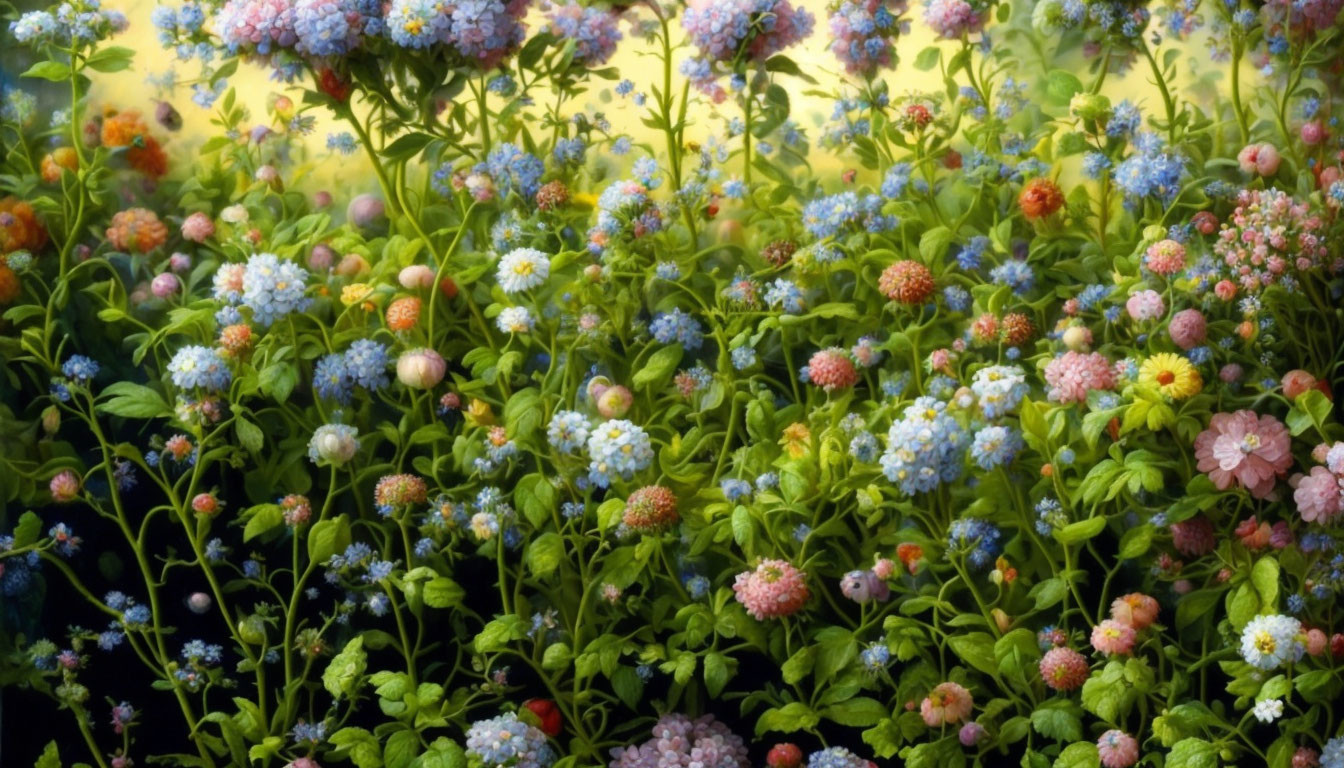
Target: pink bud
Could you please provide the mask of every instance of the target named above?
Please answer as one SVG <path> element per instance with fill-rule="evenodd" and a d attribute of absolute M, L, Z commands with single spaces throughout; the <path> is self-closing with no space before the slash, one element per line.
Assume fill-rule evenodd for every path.
<path fill-rule="evenodd" d="M 333 200 L 331 194 L 324 190 L 315 192 L 313 202 L 315 207 L 320 208 L 327 208 L 332 204 Z"/>
<path fill-rule="evenodd" d="M 63 470 L 52 478 L 49 484 L 49 489 L 54 501 L 58 503 L 66 503 L 74 500 L 80 492 L 80 479 L 72 470 Z"/>
<path fill-rule="evenodd" d="M 627 413 L 633 404 L 633 394 L 624 386 L 617 385 L 604 390 L 597 400 L 597 409 L 603 417 L 609 419 L 622 417 Z"/>
<path fill-rule="evenodd" d="M 179 289 L 180 283 L 176 275 L 170 272 L 165 272 L 157 275 L 153 280 L 151 284 L 151 291 L 156 297 L 165 299 L 175 294 Z"/>
<path fill-rule="evenodd" d="M 1303 142 L 1309 146 L 1313 146 L 1321 143 L 1325 137 L 1325 130 L 1322 124 L 1319 120 L 1313 120 L 1303 124 L 1300 130 L 1300 135 Z"/>
<path fill-rule="evenodd" d="M 317 244 L 311 249 L 307 262 L 309 267 L 316 271 L 325 271 L 330 268 L 334 260 L 334 253 L 328 245 L 324 244 Z"/>
<path fill-rule="evenodd" d="M 170 270 L 176 273 L 180 273 L 185 272 L 191 268 L 191 257 L 184 253 L 177 252 L 171 255 L 169 261 L 169 266 Z"/>
<path fill-rule="evenodd" d="M 424 265 L 412 265 L 402 269 L 397 277 L 399 282 L 405 289 L 428 288 L 433 285 L 435 274 L 432 269 Z"/>

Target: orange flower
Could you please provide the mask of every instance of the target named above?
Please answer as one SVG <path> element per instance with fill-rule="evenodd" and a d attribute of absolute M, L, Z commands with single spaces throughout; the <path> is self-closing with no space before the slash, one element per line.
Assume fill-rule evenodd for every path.
<path fill-rule="evenodd" d="M 142 138 L 143 146 L 133 146 L 126 153 L 127 160 L 131 167 L 152 179 L 158 179 L 167 172 L 167 156 L 158 141 L 152 136 L 146 134 Z"/>
<path fill-rule="evenodd" d="M 19 250 L 38 251 L 46 242 L 47 236 L 45 230 L 38 221 L 31 205 L 12 196 L 0 200 L 0 253 L 8 253 Z"/>
<path fill-rule="evenodd" d="M 168 235 L 167 229 L 154 212 L 144 208 L 132 208 L 116 213 L 113 217 L 111 225 L 106 231 L 107 240 L 118 250 L 130 252 L 148 253 L 164 243 Z"/>
<path fill-rule="evenodd" d="M 55 149 L 42 158 L 41 165 L 41 175 L 44 182 L 51 184 L 57 183 L 60 179 L 64 170 L 77 171 L 78 165 L 78 159 L 73 147 L 60 147 Z"/>
<path fill-rule="evenodd" d="M 415 327 L 418 321 L 421 309 L 421 300 L 416 297 L 402 297 L 392 302 L 387 309 L 386 318 L 389 329 L 396 331 L 407 331 Z"/>
<path fill-rule="evenodd" d="M 11 303 L 19 295 L 21 287 L 18 275 L 6 264 L 0 262 L 0 306 L 7 305 Z"/>
<path fill-rule="evenodd" d="M 145 123 L 141 120 L 138 112 L 132 110 L 106 116 L 102 123 L 101 136 L 102 144 L 107 147 L 114 148 L 142 144 L 138 140 L 148 136 L 148 129 Z"/>
<path fill-rule="evenodd" d="M 1064 205 L 1064 198 L 1058 186 L 1052 180 L 1037 177 L 1031 180 L 1023 187 L 1018 199 L 1019 205 L 1025 217 L 1030 220 L 1040 219 L 1048 216 L 1059 210 Z"/>

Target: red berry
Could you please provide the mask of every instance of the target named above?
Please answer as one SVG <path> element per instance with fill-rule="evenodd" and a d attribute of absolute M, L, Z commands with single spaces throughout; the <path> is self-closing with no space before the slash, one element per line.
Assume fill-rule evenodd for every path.
<path fill-rule="evenodd" d="M 802 764 L 802 753 L 799 747 L 791 743 L 778 743 L 770 749 L 766 757 L 767 765 L 771 768 L 796 768 Z"/>
<path fill-rule="evenodd" d="M 562 723 L 561 714 L 556 705 L 553 701 L 544 699 L 531 699 L 523 703 L 524 707 L 533 713 L 539 721 L 537 727 L 550 737 L 556 737 L 560 732 Z"/>
<path fill-rule="evenodd" d="M 448 299 L 454 299 L 458 294 L 458 287 L 455 281 L 450 277 L 444 277 L 439 284 L 440 291 Z"/>

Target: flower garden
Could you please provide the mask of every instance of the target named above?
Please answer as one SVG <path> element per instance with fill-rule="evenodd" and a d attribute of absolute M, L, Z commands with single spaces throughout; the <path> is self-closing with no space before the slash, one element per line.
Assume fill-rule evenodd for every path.
<path fill-rule="evenodd" d="M 1344 349 L 1344 0 L 928 0 L 724 0 L 584 4 L 575 0 L 191 0 L 133 14 L 74 0 L 44 9 L 1 8 L 6 46 L 24 65 L 3 79 L 0 173 L 0 660 L 6 765 L 353 768 L 821 768 L 1007 766 L 1074 768 L 1344 767 L 1344 478 L 1344 425 L 1336 408 Z M 143 111 L 110 102 L 94 84 L 155 54 L 177 60 L 176 97 Z M 264 109 L 249 109 L 233 81 L 251 71 L 271 77 Z M 163 53 L 118 45 L 128 28 L 153 28 Z M 208 117 L 210 135 L 183 149 L 183 113 Z M 315 167 L 357 169 L 334 186 L 313 180 Z"/>

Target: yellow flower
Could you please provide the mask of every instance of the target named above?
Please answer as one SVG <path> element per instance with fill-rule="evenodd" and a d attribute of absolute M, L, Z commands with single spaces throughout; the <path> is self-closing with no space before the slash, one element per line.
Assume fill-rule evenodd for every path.
<path fill-rule="evenodd" d="M 372 286 L 362 283 L 353 283 L 344 287 L 341 292 L 341 301 L 344 305 L 349 306 L 359 303 L 368 298 L 373 292 Z"/>
<path fill-rule="evenodd" d="M 495 418 L 489 403 L 474 397 L 470 402 L 468 407 L 466 416 L 470 423 L 477 426 L 489 426 L 495 424 Z"/>
<path fill-rule="evenodd" d="M 782 440 L 780 441 L 791 458 L 800 458 L 808 453 L 811 434 L 810 430 L 804 423 L 796 422 L 791 424 L 783 430 Z"/>
<path fill-rule="evenodd" d="M 1155 387 L 1161 392 L 1175 400 L 1182 400 L 1197 394 L 1202 390 L 1203 382 L 1198 370 L 1185 358 L 1173 353 L 1160 353 L 1145 360 L 1139 369 L 1139 382 Z"/>

